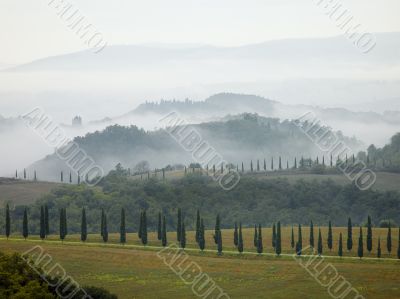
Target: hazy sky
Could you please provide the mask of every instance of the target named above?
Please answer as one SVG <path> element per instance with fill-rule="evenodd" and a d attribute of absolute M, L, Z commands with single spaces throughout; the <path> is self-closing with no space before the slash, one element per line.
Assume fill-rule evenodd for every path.
<path fill-rule="evenodd" d="M 144 1 L 126 0 L 113 1 L 99 0 L 64 0 L 71 3 L 77 9 L 97 28 L 101 31 L 109 44 L 132 44 L 156 42 L 171 43 L 199 43 L 219 45 L 239 45 L 289 37 L 315 37 L 341 35 L 340 31 L 316 4 L 317 0 L 168 0 L 148 0 Z M 0 0 L 0 37 L 2 42 L 0 49 L 0 64 L 17 64 L 48 56 L 67 53 L 86 49 L 82 42 L 56 14 L 54 8 L 48 6 L 49 0 Z M 400 19 L 398 15 L 400 8 L 400 0 L 337 0 L 351 11 L 356 21 L 362 24 L 368 32 L 383 32 L 400 31 Z"/>

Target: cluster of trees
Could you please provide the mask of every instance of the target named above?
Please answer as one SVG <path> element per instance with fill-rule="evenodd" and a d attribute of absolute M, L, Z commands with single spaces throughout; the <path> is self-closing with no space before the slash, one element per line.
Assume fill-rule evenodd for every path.
<path fill-rule="evenodd" d="M 394 191 L 360 190 L 354 185 L 340 185 L 331 180 L 317 181 L 301 181 L 292 182 L 282 178 L 259 180 L 244 175 L 233 191 L 226 192 L 210 178 L 205 176 L 189 175 L 181 179 L 168 181 L 151 180 L 143 182 L 132 180 L 113 171 L 102 180 L 101 188 L 90 188 L 84 185 L 61 185 L 29 206 L 17 206 L 8 212 L 13 219 L 25 219 L 24 213 L 29 212 L 31 219 L 25 225 L 19 221 L 11 221 L 9 229 L 13 231 L 22 231 L 24 226 L 32 233 L 39 234 L 41 209 L 43 205 L 50 233 L 58 233 L 60 210 L 64 208 L 68 209 L 68 233 L 77 233 L 81 232 L 81 219 L 82 209 L 86 208 L 87 232 L 92 233 L 102 230 L 99 219 L 99 210 L 104 209 L 108 215 L 119 215 L 124 207 L 126 216 L 125 228 L 127 232 L 138 232 L 140 222 L 130 219 L 140 219 L 140 213 L 145 210 L 149 227 L 156 228 L 159 210 L 166 218 L 166 228 L 170 230 L 177 228 L 174 222 L 178 206 L 184 210 L 188 219 L 196 219 L 196 210 L 201 208 L 204 223 L 212 223 L 215 218 L 214 210 L 224 216 L 224 223 L 220 224 L 223 228 L 240 221 L 244 227 L 251 227 L 256 223 L 265 226 L 271 226 L 279 221 L 285 226 L 294 223 L 307 224 L 306 219 L 313 219 L 315 223 L 328 223 L 329 219 L 334 219 L 337 226 L 346 226 L 348 216 L 352 218 L 354 224 L 362 226 L 368 214 L 375 220 L 374 225 L 378 227 L 380 220 L 384 226 L 391 220 L 392 225 L 400 223 L 400 193 Z M 120 226 L 119 217 L 107 217 L 108 231 L 118 231 Z M 4 217 L 0 217 L 0 233 L 5 234 L 6 222 Z M 194 223 L 186 222 L 186 229 L 195 230 Z M 1 207 L 0 213 L 4 215 L 6 207 Z"/>
<path fill-rule="evenodd" d="M 55 276 L 49 276 L 36 264 L 34 269 L 22 256 L 16 253 L 11 255 L 0 252 L 0 271 L 1 275 L 0 292 L 0 298 L 20 298 L 43 299 L 51 299 L 60 298 L 59 293 L 61 289 L 65 298 L 80 298 L 84 297 L 84 293 L 76 289 L 78 286 L 68 279 Z M 85 291 L 91 298 L 106 299 L 117 299 L 117 296 L 110 293 L 106 289 L 90 286 L 82 286 Z M 52 282 L 47 283 L 46 281 Z"/>
<path fill-rule="evenodd" d="M 181 208 L 178 208 L 176 224 L 176 239 L 182 249 L 186 248 L 186 239 L 185 218 Z M 195 238 L 200 250 L 205 250 L 205 229 L 204 220 L 200 215 L 200 211 L 197 209 L 195 229 Z M 279 221 L 272 226 L 272 247 L 278 256 L 282 253 L 282 245 L 281 222 Z M 148 243 L 148 224 L 146 210 L 143 210 L 140 214 L 140 220 L 138 232 L 138 236 L 144 246 Z M 166 218 L 160 211 L 158 214 L 157 237 L 163 247 L 167 246 L 167 239 Z M 48 212 L 47 206 L 42 206 L 40 214 L 40 238 L 45 239 L 49 233 Z M 222 254 L 222 235 L 220 214 L 216 216 L 213 238 L 217 248 L 218 254 Z M 244 248 L 242 230 L 242 224 L 235 222 L 233 237 L 233 244 L 241 254 Z M 298 240 L 295 242 L 294 229 L 292 225 L 290 244 L 297 254 L 301 255 L 303 248 L 302 226 L 298 224 Z M 263 251 L 262 225 L 259 224 L 254 226 L 254 246 L 260 255 Z M 67 235 L 67 219 L 66 208 L 60 209 L 60 226 L 59 230 L 60 240 L 64 240 Z M 373 236 L 372 221 L 370 216 L 368 216 L 367 225 L 366 248 L 370 254 L 373 247 Z M 101 229 L 100 233 L 104 242 L 108 242 L 108 236 L 107 215 L 103 208 L 101 211 Z M 120 243 L 124 245 L 127 241 L 125 222 L 125 209 L 122 207 L 120 217 Z M 87 227 L 86 210 L 82 208 L 81 221 L 81 241 L 87 241 Z M 348 218 L 347 249 L 350 252 L 353 248 L 353 227 L 351 218 Z M 357 253 L 361 259 L 364 254 L 364 245 L 362 228 L 360 225 Z M 333 247 L 333 239 L 332 224 L 330 220 L 328 226 L 327 247 L 331 251 Z M 390 255 L 392 251 L 392 238 L 391 225 L 389 224 L 386 243 L 387 247 L 387 251 Z M 322 255 L 324 246 L 320 227 L 318 231 L 317 250 L 318 255 Z M 309 246 L 314 250 L 315 246 L 314 225 L 312 220 L 310 224 Z M 28 237 L 28 222 L 27 211 L 25 210 L 23 221 L 23 230 L 22 234 L 25 239 Z M 7 204 L 5 219 L 6 219 L 6 237 L 9 238 L 10 234 L 10 219 L 9 208 Z M 342 233 L 339 234 L 338 255 L 343 257 L 343 240 Z M 377 256 L 381 257 L 382 251 L 379 237 L 377 249 Z M 398 248 L 397 255 L 400 260 L 400 227 L 399 230 Z"/>

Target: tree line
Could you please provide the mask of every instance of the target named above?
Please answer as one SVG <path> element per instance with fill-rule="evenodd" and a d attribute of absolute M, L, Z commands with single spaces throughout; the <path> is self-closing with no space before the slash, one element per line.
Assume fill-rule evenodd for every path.
<path fill-rule="evenodd" d="M 370 254 L 373 249 L 373 230 L 371 217 L 368 215 L 366 242 L 364 242 L 363 231 L 361 225 L 359 229 L 357 249 L 357 256 L 361 259 L 364 255 L 364 244 Z M 181 208 L 178 208 L 176 223 L 176 241 L 183 250 L 186 246 L 186 239 L 185 216 Z M 195 225 L 195 240 L 200 250 L 204 251 L 206 243 L 204 218 L 202 218 L 199 210 L 197 209 Z M 313 251 L 322 256 L 325 245 L 320 227 L 318 231 L 317 244 L 315 244 L 315 230 L 313 222 L 311 220 L 309 230 L 309 248 Z M 278 257 L 282 252 L 282 243 L 281 222 L 273 223 L 272 230 L 271 246 Z M 290 246 L 299 257 L 303 252 L 303 242 L 302 225 L 298 223 L 297 232 L 297 239 L 295 239 L 294 228 L 292 225 L 290 239 Z M 49 214 L 47 204 L 40 208 L 40 231 L 39 235 L 42 240 L 46 239 L 50 232 L 49 223 Z M 168 246 L 166 223 L 166 216 L 159 212 L 156 231 L 158 239 L 163 247 Z M 140 214 L 138 237 L 144 246 L 148 244 L 148 224 L 146 210 L 143 210 Z M 221 226 L 221 219 L 219 214 L 216 215 L 213 237 L 219 256 L 223 251 L 223 242 Z M 64 241 L 68 234 L 67 223 L 67 209 L 62 207 L 59 211 L 59 237 L 61 241 Z M 244 249 L 242 229 L 242 224 L 235 222 L 233 233 L 233 244 L 237 249 L 240 254 Z M 259 254 L 263 254 L 264 246 L 261 224 L 254 225 L 254 235 L 253 244 Z M 100 227 L 100 233 L 104 243 L 108 243 L 108 234 L 107 213 L 101 208 Z M 122 207 L 120 217 L 119 243 L 123 244 L 127 244 L 125 209 Z M 353 250 L 353 232 L 354 228 L 352 224 L 351 218 L 348 218 L 346 247 L 349 252 Z M 84 207 L 81 212 L 81 242 L 87 241 L 87 227 L 86 210 Z M 5 233 L 8 240 L 11 234 L 11 221 L 9 205 L 7 204 L 6 208 L 5 223 Z M 26 240 L 29 236 L 28 223 L 28 213 L 26 208 L 23 215 L 22 235 Z M 390 222 L 387 229 L 386 247 L 387 253 L 390 255 L 392 251 L 392 228 Z M 330 252 L 333 247 L 333 239 L 332 224 L 329 220 L 328 227 L 328 232 L 326 240 L 326 245 Z M 343 236 L 340 232 L 338 242 L 338 249 L 337 256 L 343 257 Z M 379 259 L 382 254 L 381 241 L 379 236 L 376 250 Z M 400 227 L 398 230 L 399 235 L 398 242 L 397 256 L 400 260 Z"/>

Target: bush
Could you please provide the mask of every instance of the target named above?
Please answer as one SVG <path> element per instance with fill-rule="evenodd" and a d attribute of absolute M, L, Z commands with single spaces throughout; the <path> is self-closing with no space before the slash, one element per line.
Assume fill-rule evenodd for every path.
<path fill-rule="evenodd" d="M 379 227 L 382 228 L 388 228 L 389 226 L 389 222 L 390 224 L 390 226 L 393 227 L 397 227 L 396 223 L 393 220 L 389 219 L 383 219 L 385 220 L 381 220 L 379 224 Z"/>

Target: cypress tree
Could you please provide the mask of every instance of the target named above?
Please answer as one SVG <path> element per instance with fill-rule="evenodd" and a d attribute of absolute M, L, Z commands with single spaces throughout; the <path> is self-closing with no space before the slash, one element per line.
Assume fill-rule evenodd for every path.
<path fill-rule="evenodd" d="M 23 173 L 24 179 L 26 179 L 26 170 L 25 168 Z"/>
<path fill-rule="evenodd" d="M 69 183 L 72 183 L 72 175 L 70 171 L 69 178 Z"/>
<path fill-rule="evenodd" d="M 323 155 L 322 164 L 325 168 L 325 159 Z"/>
<path fill-rule="evenodd" d="M 234 235 L 234 244 L 237 248 L 238 244 L 238 229 L 237 222 L 235 222 Z"/>
<path fill-rule="evenodd" d="M 218 232 L 220 229 L 220 218 L 219 214 L 217 214 L 216 219 L 215 230 L 214 234 L 214 238 L 215 244 L 218 244 Z"/>
<path fill-rule="evenodd" d="M 317 247 L 318 255 L 321 256 L 322 254 L 323 247 L 322 243 L 322 239 L 321 230 L 319 227 L 318 243 L 318 249 Z"/>
<path fill-rule="evenodd" d="M 348 229 L 347 238 L 347 250 L 350 251 L 351 251 L 353 246 L 352 233 L 352 224 L 350 216 L 348 219 L 348 227 L 347 231 Z"/>
<path fill-rule="evenodd" d="M 196 221 L 196 233 L 195 238 L 197 243 L 199 243 L 200 237 L 200 214 L 199 210 L 197 210 Z"/>
<path fill-rule="evenodd" d="M 157 236 L 158 240 L 162 240 L 162 219 L 161 212 L 159 212 L 158 215 L 158 219 L 157 232 Z"/>
<path fill-rule="evenodd" d="M 250 171 L 253 172 L 253 164 L 251 159 L 250 167 Z"/>
<path fill-rule="evenodd" d="M 369 253 L 372 251 L 372 227 L 371 218 L 368 214 L 367 229 L 367 249 Z"/>
<path fill-rule="evenodd" d="M 166 220 L 165 216 L 163 216 L 162 233 L 162 245 L 164 248 L 167 244 L 167 235 L 166 224 Z"/>
<path fill-rule="evenodd" d="M 287 160 L 287 169 L 289 169 L 289 162 Z"/>
<path fill-rule="evenodd" d="M 213 174 L 215 177 L 216 172 L 215 163 L 213 166 Z"/>
<path fill-rule="evenodd" d="M 35 169 L 34 172 L 34 181 L 37 181 L 37 174 Z"/>
<path fill-rule="evenodd" d="M 64 212 L 64 208 L 61 208 L 60 210 L 60 214 L 59 221 L 60 219 L 59 223 L 60 221 L 59 230 L 60 239 L 62 242 L 65 238 L 65 229 Z"/>
<path fill-rule="evenodd" d="M 263 251 L 263 243 L 262 236 L 261 225 L 259 224 L 258 230 L 257 247 L 257 251 L 260 255 Z"/>
<path fill-rule="evenodd" d="M 279 156 L 279 170 L 281 170 L 282 169 L 281 156 Z"/>
<path fill-rule="evenodd" d="M 279 220 L 277 226 L 276 244 L 276 254 L 279 256 L 281 253 L 281 225 Z"/>
<path fill-rule="evenodd" d="M 101 237 L 103 237 L 104 220 L 104 209 L 102 209 L 101 212 L 101 222 L 100 229 Z"/>
<path fill-rule="evenodd" d="M 254 239 L 253 244 L 254 242 L 254 247 L 257 247 L 258 243 L 258 238 L 257 225 L 254 225 Z"/>
<path fill-rule="evenodd" d="M 333 244 L 333 237 L 332 228 L 331 221 L 329 221 L 328 230 L 328 235 L 327 244 L 330 251 L 332 250 Z"/>
<path fill-rule="evenodd" d="M 378 239 L 377 257 L 380 258 L 381 258 L 381 249 L 380 236 Z"/>
<path fill-rule="evenodd" d="M 310 234 L 309 243 L 311 248 L 314 249 L 315 245 L 314 236 L 314 228 L 313 223 L 311 220 L 310 227 Z"/>
<path fill-rule="evenodd" d="M 45 223 L 44 208 L 45 207 L 41 206 L 40 213 L 40 238 L 43 240 L 45 237 L 46 236 L 45 231 Z"/>
<path fill-rule="evenodd" d="M 217 235 L 218 241 L 217 247 L 218 253 L 218 255 L 221 255 L 222 253 L 222 237 L 221 230 L 218 231 L 218 237 Z"/>
<path fill-rule="evenodd" d="M 362 229 L 360 226 L 360 232 L 358 246 L 358 257 L 361 259 L 363 256 L 363 242 Z"/>
<path fill-rule="evenodd" d="M 140 239 L 142 238 L 142 234 L 143 220 L 143 212 L 141 212 L 140 215 L 140 219 L 138 231 L 138 238 Z"/>
<path fill-rule="evenodd" d="M 15 173 L 15 177 L 17 180 L 18 176 L 18 173 L 16 169 Z"/>
<path fill-rule="evenodd" d="M 390 256 L 391 253 L 392 247 L 391 229 L 391 225 L 389 221 L 389 224 L 387 236 L 387 250 Z"/>
<path fill-rule="evenodd" d="M 81 241 L 85 242 L 87 239 L 87 226 L 86 213 L 85 208 L 82 209 L 81 226 Z"/>
<path fill-rule="evenodd" d="M 338 256 L 341 257 L 343 256 L 343 246 L 342 237 L 342 233 L 340 233 L 339 238 L 338 252 Z"/>
<path fill-rule="evenodd" d="M 221 165 L 221 175 L 224 171 L 224 166 L 222 162 Z"/>
<path fill-rule="evenodd" d="M 333 157 L 331 153 L 330 160 L 330 166 L 332 169 L 333 165 Z"/>
<path fill-rule="evenodd" d="M 264 171 L 266 171 L 266 162 L 265 157 L 263 163 L 264 161 L 263 166 Z"/>
<path fill-rule="evenodd" d="M 293 250 L 295 246 L 294 235 L 294 231 L 293 226 L 292 224 L 291 235 L 291 247 Z"/>
<path fill-rule="evenodd" d="M 398 243 L 398 247 L 397 256 L 399 260 L 400 258 L 400 226 L 399 228 Z"/>
<path fill-rule="evenodd" d="M 143 211 L 143 216 L 142 231 L 141 236 L 142 244 L 145 245 L 147 244 L 148 240 L 147 223 L 147 221 L 146 210 Z"/>
<path fill-rule="evenodd" d="M 10 215 L 9 204 L 7 204 L 6 207 L 6 216 L 5 223 L 6 221 L 5 230 L 6 238 L 8 239 L 10 235 L 10 229 L 11 225 L 10 220 Z"/>
<path fill-rule="evenodd" d="M 297 159 L 295 156 L 294 165 L 294 169 L 297 169 Z"/>
<path fill-rule="evenodd" d="M 63 171 L 61 171 L 60 177 L 60 181 L 63 182 Z"/>
<path fill-rule="evenodd" d="M 276 227 L 274 222 L 272 232 L 272 247 L 275 248 L 276 246 L 276 236 L 277 238 L 276 233 Z"/>
<path fill-rule="evenodd" d="M 184 221 L 182 221 L 181 234 L 181 238 L 180 245 L 183 250 L 186 246 L 186 234 L 185 225 Z"/>
<path fill-rule="evenodd" d="M 44 209 L 45 215 L 44 213 L 45 219 L 45 233 L 47 237 L 50 233 L 49 224 L 49 213 L 48 206 L 46 203 L 45 207 L 45 211 Z"/>
<path fill-rule="evenodd" d="M 239 226 L 239 230 L 238 243 L 238 249 L 239 253 L 242 253 L 243 251 L 243 241 L 242 230 L 242 226 L 240 222 Z"/>
<path fill-rule="evenodd" d="M 241 168 L 243 174 L 244 172 L 244 165 L 242 161 Z"/>
<path fill-rule="evenodd" d="M 125 244 L 126 242 L 126 227 L 125 214 L 125 210 L 123 207 L 121 210 L 120 233 L 120 242 L 121 244 Z M 160 213 L 159 216 L 161 216 Z"/>
<path fill-rule="evenodd" d="M 203 219 L 201 219 L 200 224 L 200 230 L 199 243 L 199 247 L 201 251 L 203 251 L 205 247 L 205 229 Z"/>
<path fill-rule="evenodd" d="M 182 213 L 180 208 L 178 208 L 177 223 L 177 241 L 179 242 L 181 241 L 181 237 L 182 221 Z"/>
<path fill-rule="evenodd" d="M 274 170 L 274 161 L 272 156 L 271 161 L 271 170 Z"/>
<path fill-rule="evenodd" d="M 261 171 L 260 170 L 260 167 L 259 160 L 257 160 L 257 172 Z"/>
<path fill-rule="evenodd" d="M 67 211 L 65 207 L 64 209 L 64 213 L 63 211 L 64 215 L 63 219 L 64 221 L 64 230 L 65 238 L 68 234 L 67 219 Z"/>
<path fill-rule="evenodd" d="M 301 224 L 299 224 L 298 227 L 298 243 L 297 241 L 296 251 L 298 255 L 301 255 L 302 251 L 302 231 Z"/>
<path fill-rule="evenodd" d="M 23 227 L 22 234 L 25 240 L 26 240 L 29 234 L 28 225 L 28 219 L 27 210 L 25 207 L 23 218 Z"/>
<path fill-rule="evenodd" d="M 104 214 L 104 220 L 103 225 L 104 223 L 103 232 L 103 242 L 106 242 L 104 243 L 108 242 L 108 229 L 107 220 L 107 216 L 108 215 Z"/>

